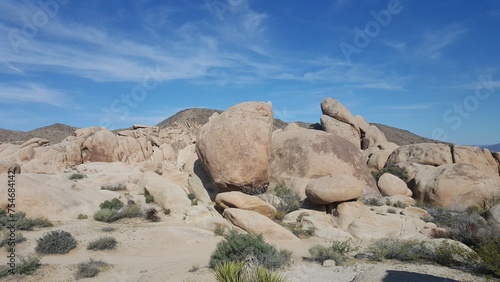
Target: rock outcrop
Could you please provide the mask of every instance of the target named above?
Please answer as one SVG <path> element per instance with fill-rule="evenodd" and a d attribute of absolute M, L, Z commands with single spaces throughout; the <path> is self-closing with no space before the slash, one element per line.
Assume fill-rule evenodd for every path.
<path fill-rule="evenodd" d="M 316 179 L 310 181 L 305 190 L 307 198 L 312 202 L 319 205 L 327 205 L 327 204 L 343 202 L 358 199 L 362 195 L 365 184 L 364 182 L 348 174 L 338 174 L 340 175 L 328 176 Z"/>
<path fill-rule="evenodd" d="M 374 179 L 368 169 L 361 154 L 359 149 L 350 142 L 341 137 L 321 131 L 298 128 L 294 129 L 293 128 L 273 133 L 273 146 L 271 164 L 271 178 L 278 183 L 285 183 L 296 191 L 300 197 L 305 198 L 305 188 L 310 180 L 328 176 L 343 174 L 351 175 L 355 178 L 364 182 L 363 194 L 362 197 L 376 197 L 380 196 Z"/>
<path fill-rule="evenodd" d="M 500 182 L 498 178 L 490 175 L 470 165 L 464 164 L 450 164 L 443 165 L 433 169 L 429 169 L 418 172 L 415 177 L 415 185 L 412 190 L 416 198 L 430 204 L 452 210 L 464 210 L 471 206 L 487 207 L 490 200 L 494 197 L 500 195 Z"/>
<path fill-rule="evenodd" d="M 219 189 L 223 191 L 241 190 L 245 186 L 258 190 L 270 183 L 268 177 L 269 164 L 271 156 L 271 147 L 273 118 L 272 105 L 265 103 L 249 102 L 234 106 L 216 117 L 212 117 L 208 123 L 203 126 L 199 132 L 196 147 L 196 151 L 200 160 L 208 174 Z"/>
<path fill-rule="evenodd" d="M 232 191 L 234 192 L 219 193 L 215 199 L 216 205 L 223 210 L 229 208 L 235 208 L 257 212 L 271 219 L 275 218 L 277 212 L 274 206 L 264 201 L 258 197 L 245 194 L 237 191 Z"/>

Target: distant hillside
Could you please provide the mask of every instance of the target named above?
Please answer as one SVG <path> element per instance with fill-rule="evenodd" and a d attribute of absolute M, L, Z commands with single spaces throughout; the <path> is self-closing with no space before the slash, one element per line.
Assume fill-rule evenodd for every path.
<path fill-rule="evenodd" d="M 7 130 L 5 129 L 0 129 L 0 142 L 13 143 L 20 143 L 28 140 L 34 138 L 43 138 L 48 140 L 52 144 L 60 143 L 62 140 L 68 136 L 72 136 L 77 127 L 57 123 L 52 125 L 35 129 L 27 132 Z"/>
<path fill-rule="evenodd" d="M 401 146 L 405 145 L 421 143 L 446 143 L 436 140 L 430 139 L 414 134 L 407 130 L 400 129 L 382 124 L 372 123 L 370 124 L 377 126 L 386 136 L 387 140 Z"/>
<path fill-rule="evenodd" d="M 485 148 L 491 151 L 492 152 L 500 152 L 500 142 L 499 144 L 493 145 L 481 146 L 481 148 Z"/>
<path fill-rule="evenodd" d="M 215 113 L 222 113 L 222 110 L 209 109 L 203 108 L 188 108 L 177 113 L 161 122 L 157 126 L 162 129 L 169 127 L 175 124 L 183 124 L 187 122 L 194 123 L 200 125 L 202 125 L 208 122 L 210 116 L 211 116 Z M 279 119 L 274 119 L 274 129 L 281 129 L 285 127 L 288 123 L 285 122 Z M 309 124 L 303 123 L 298 123 L 302 126 L 306 127 Z"/>

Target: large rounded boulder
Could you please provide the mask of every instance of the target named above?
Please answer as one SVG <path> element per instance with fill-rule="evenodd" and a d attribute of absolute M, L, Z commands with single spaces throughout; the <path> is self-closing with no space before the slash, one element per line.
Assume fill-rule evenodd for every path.
<path fill-rule="evenodd" d="M 450 164 L 443 165 L 433 169 L 428 169 L 418 172 L 414 179 L 415 185 L 413 189 L 413 193 L 416 198 L 429 204 L 445 208 L 451 210 L 463 210 L 471 206 L 488 207 L 490 201 L 496 197 L 500 196 L 500 181 L 498 177 L 490 175 L 470 165 L 464 164 Z"/>
<path fill-rule="evenodd" d="M 323 131 L 305 129 L 301 128 L 290 128 L 280 132 L 276 132 L 273 137 L 273 148 L 271 164 L 271 176 L 273 181 L 280 182 L 284 182 L 297 192 L 301 198 L 305 198 L 305 189 L 310 180 L 333 175 L 348 174 L 363 182 L 363 193 L 362 197 L 376 197 L 380 196 L 375 181 L 370 172 L 359 149 L 350 142 L 343 138 Z"/>
<path fill-rule="evenodd" d="M 211 117 L 209 122 L 204 125 L 199 131 L 196 146 L 196 151 L 203 166 L 215 185 L 222 191 L 242 190 L 244 186 L 258 191 L 269 183 L 268 171 L 271 155 L 271 150 L 273 119 L 273 113 L 271 104 L 258 102 L 248 102 L 234 106 L 217 116 Z"/>

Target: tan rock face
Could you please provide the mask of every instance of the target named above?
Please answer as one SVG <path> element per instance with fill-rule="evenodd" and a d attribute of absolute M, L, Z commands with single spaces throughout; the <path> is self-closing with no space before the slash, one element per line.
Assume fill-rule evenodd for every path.
<path fill-rule="evenodd" d="M 373 125 L 370 125 L 370 126 L 366 132 L 365 134 L 365 138 L 368 139 L 372 139 L 374 143 L 384 143 L 388 142 L 384 133 L 377 127 Z"/>
<path fill-rule="evenodd" d="M 378 182 L 378 186 L 381 193 L 385 196 L 391 196 L 400 195 L 408 197 L 412 197 L 412 192 L 407 186 L 405 182 L 399 178 L 389 173 L 384 173 L 380 178 Z"/>
<path fill-rule="evenodd" d="M 324 205 L 337 202 L 342 202 L 357 199 L 362 195 L 364 186 L 365 186 L 364 182 L 348 174 L 339 174 L 341 175 L 328 176 L 312 180 L 310 182 L 307 186 L 305 192 L 308 199 L 315 204 Z"/>
<path fill-rule="evenodd" d="M 450 164 L 431 169 L 420 171 L 415 178 L 415 186 L 413 190 L 415 197 L 430 204 L 453 210 L 463 210 L 470 206 L 476 205 L 484 208 L 493 197 L 500 195 L 500 182 L 498 177 L 492 176 L 472 166 L 464 164 Z"/>
<path fill-rule="evenodd" d="M 0 174 L 6 174 L 10 171 L 17 173 L 15 174 L 19 174 L 21 173 L 21 169 L 19 165 L 13 161 L 7 160 L 0 160 Z M 5 179 L 7 179 L 6 177 Z"/>
<path fill-rule="evenodd" d="M 233 192 L 220 193 L 216 196 L 215 201 L 216 205 L 223 209 L 230 208 L 235 208 L 258 212 L 258 213 L 263 215 L 271 219 L 275 218 L 277 212 L 275 207 L 256 196 L 253 196 L 242 193 L 242 192 L 235 191 Z"/>
<path fill-rule="evenodd" d="M 415 144 L 402 146 L 395 150 L 389 158 L 387 164 L 395 164 L 403 162 L 411 162 L 426 165 L 438 166 L 453 163 L 452 158 L 451 150 L 448 145 L 440 144 L 423 143 L 419 144 Z"/>
<path fill-rule="evenodd" d="M 107 130 L 101 130 L 94 133 L 92 137 L 88 138 L 83 145 L 83 150 L 88 151 L 88 157 L 87 161 L 94 162 L 115 162 L 120 160 L 118 153 L 119 148 L 119 144 L 117 136 L 113 133 Z"/>
<path fill-rule="evenodd" d="M 453 154 L 455 163 L 464 164 L 468 164 L 473 166 L 486 173 L 498 176 L 499 174 L 497 165 L 492 165 L 488 159 L 487 154 L 477 147 L 461 146 L 454 146 Z"/>
<path fill-rule="evenodd" d="M 392 154 L 393 150 L 380 150 L 371 154 L 369 159 L 367 163 L 369 168 L 373 170 L 380 170 L 385 167 L 385 165 L 387 161 L 391 154 Z"/>
<path fill-rule="evenodd" d="M 273 118 L 272 105 L 265 103 L 249 102 L 234 106 L 216 117 L 212 117 L 208 123 L 203 126 L 199 132 L 196 147 L 196 151 L 205 169 L 213 181 L 221 191 L 239 190 L 245 186 L 253 186 L 257 188 L 265 186 L 269 183 L 268 171 L 271 154 L 271 150 Z"/>
<path fill-rule="evenodd" d="M 242 229 L 251 234 L 257 235 L 262 234 L 265 240 L 274 241 L 298 241 L 299 239 L 291 232 L 287 229 L 276 223 L 267 217 L 260 214 L 256 212 L 239 209 L 232 208 L 228 208 L 223 211 L 223 216 L 236 226 Z"/>
<path fill-rule="evenodd" d="M 145 189 L 150 194 L 154 196 L 155 203 L 165 209 L 171 209 L 174 214 L 183 213 L 191 206 L 191 202 L 188 198 L 186 193 L 182 187 L 171 182 L 165 177 L 159 175 L 153 172 L 145 172 L 135 188 L 138 193 L 145 193 Z"/>
<path fill-rule="evenodd" d="M 321 107 L 323 114 L 331 117 L 339 121 L 349 124 L 359 132 L 359 128 L 356 123 L 352 114 L 345 106 L 338 101 L 334 99 L 330 98 L 325 98 L 321 103 Z"/>
<path fill-rule="evenodd" d="M 355 115 L 357 116 L 354 116 L 354 120 L 357 126 L 360 130 L 360 133 L 364 135 L 368 130 L 370 126 L 370 125 L 366 120 L 365 118 L 359 115 Z"/>
<path fill-rule="evenodd" d="M 353 202 L 346 202 L 339 205 L 337 207 L 332 213 L 333 217 L 334 226 L 342 230 L 347 230 L 350 224 L 359 218 L 365 213 L 369 211 L 369 208 L 359 201 L 355 201 Z"/>
<path fill-rule="evenodd" d="M 326 176 L 344 174 L 349 174 L 364 182 L 363 196 L 372 197 L 380 196 L 374 179 L 368 169 L 361 154 L 360 150 L 351 143 L 345 139 L 322 131 L 305 129 L 298 129 L 296 130 L 278 132 L 273 135 L 273 148 L 271 164 L 271 173 L 272 179 L 278 183 L 291 179 L 295 182 L 299 179 L 314 179 Z M 305 196 L 305 187 L 309 181 L 306 181 L 304 186 L 297 189 L 293 187 L 300 196 Z"/>
<path fill-rule="evenodd" d="M 353 127 L 350 124 L 339 121 L 333 118 L 326 115 L 322 115 L 320 119 L 322 125 L 324 130 L 329 133 L 342 137 L 349 141 L 358 148 L 360 148 L 361 144 L 360 136 L 358 131 Z"/>

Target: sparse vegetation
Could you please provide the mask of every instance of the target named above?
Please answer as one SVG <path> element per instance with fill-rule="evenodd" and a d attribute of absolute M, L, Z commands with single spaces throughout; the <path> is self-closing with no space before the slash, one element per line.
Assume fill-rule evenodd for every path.
<path fill-rule="evenodd" d="M 348 253 L 353 252 L 359 249 L 353 246 L 351 240 L 345 241 L 333 241 L 331 245 L 327 247 L 320 245 L 316 245 L 309 249 L 309 252 L 311 256 L 311 260 L 322 263 L 327 260 L 333 260 L 339 265 L 346 261 Z"/>
<path fill-rule="evenodd" d="M 16 267 L 14 273 L 18 275 L 32 275 L 40 266 L 40 258 L 35 255 L 31 255 L 27 257 L 19 257 L 19 261 L 16 265 Z M 0 269 L 0 278 L 5 277 L 9 275 L 9 268 L 6 266 L 1 266 Z"/>
<path fill-rule="evenodd" d="M 500 277 L 500 237 L 498 234 L 496 237 L 490 238 L 484 242 L 480 244 L 476 251 L 483 264 L 486 269 L 492 272 L 496 276 Z"/>
<path fill-rule="evenodd" d="M 139 205 L 132 202 L 124 206 L 123 202 L 116 198 L 115 198 L 110 201 L 106 201 L 100 204 L 101 209 L 94 214 L 94 219 L 98 221 L 106 222 L 110 223 L 118 220 L 123 218 L 127 218 L 142 217 L 143 214 Z"/>
<path fill-rule="evenodd" d="M 216 250 L 212 253 L 209 264 L 211 268 L 215 268 L 218 265 L 230 262 L 243 262 L 247 256 L 252 255 L 256 258 L 259 264 L 269 269 L 279 268 L 289 263 L 291 254 L 289 251 L 283 250 L 278 250 L 273 246 L 265 242 L 262 235 L 255 236 L 250 234 L 239 234 L 235 231 L 229 231 L 225 236 L 225 240 L 217 244 Z"/>
<path fill-rule="evenodd" d="M 105 232 L 111 232 L 115 231 L 115 228 L 114 228 L 110 226 L 107 226 L 100 229 L 102 230 L 100 231 Z"/>
<path fill-rule="evenodd" d="M 13 221 L 15 221 L 16 228 L 19 230 L 29 231 L 36 227 L 39 228 L 51 227 L 54 225 L 50 221 L 44 218 L 39 218 L 31 219 L 26 217 L 26 213 L 20 211 L 14 214 L 14 217 L 10 217 L 4 210 L 0 210 L 0 230 L 4 229 L 8 224 L 13 224 Z"/>
<path fill-rule="evenodd" d="M 198 201 L 195 194 L 191 193 L 189 194 L 188 195 L 189 200 L 190 199 L 192 207 L 193 206 L 198 205 Z"/>
<path fill-rule="evenodd" d="M 148 195 L 144 195 L 145 199 L 145 202 L 148 203 L 154 203 L 155 199 L 154 201 L 154 196 L 150 194 L 146 194 Z"/>
<path fill-rule="evenodd" d="M 396 176 L 406 182 L 408 182 L 408 176 L 406 170 L 403 169 L 398 166 L 393 164 L 386 167 L 377 172 L 372 172 L 373 177 L 375 178 L 377 182 L 383 174 L 388 173 L 392 174 Z"/>
<path fill-rule="evenodd" d="M 73 181 L 79 180 L 87 177 L 86 176 L 86 175 L 79 173 L 76 173 L 72 174 L 69 178 L 69 180 L 75 180 Z"/>
<path fill-rule="evenodd" d="M 56 230 L 49 233 L 37 240 L 37 245 L 35 249 L 36 252 L 42 254 L 66 254 L 71 250 L 76 247 L 77 243 L 73 236 L 68 232 L 60 230 Z"/>
<path fill-rule="evenodd" d="M 107 200 L 99 205 L 99 206 L 101 209 L 120 210 L 124 205 L 124 203 L 117 198 L 113 198 L 111 201 Z"/>
<path fill-rule="evenodd" d="M 88 216 L 85 214 L 79 214 L 77 218 L 79 220 L 88 219 Z"/>
<path fill-rule="evenodd" d="M 5 247 L 6 250 L 9 250 L 14 247 L 22 242 L 26 241 L 26 239 L 23 235 L 23 234 L 18 231 L 15 232 L 15 244 L 16 245 L 12 246 L 14 242 L 8 239 L 11 239 L 11 232 L 8 230 L 3 230 L 0 234 L 0 247 Z M 9 246 L 9 242 L 11 242 L 10 244 Z"/>
<path fill-rule="evenodd" d="M 280 184 L 274 187 L 274 195 L 280 198 L 281 200 L 275 207 L 277 211 L 276 219 L 281 220 L 287 214 L 293 211 L 298 210 L 301 206 L 301 202 L 299 196 L 290 188 L 283 184 Z"/>
<path fill-rule="evenodd" d="M 384 204 L 382 200 L 383 199 L 377 198 L 370 198 L 366 199 L 362 199 L 362 201 L 365 205 L 374 206 L 383 206 Z"/>
<path fill-rule="evenodd" d="M 149 208 L 145 213 L 145 219 L 150 221 L 152 222 L 156 222 L 160 221 L 160 216 L 159 218 L 158 213 L 156 209 L 154 208 Z"/>
<path fill-rule="evenodd" d="M 224 236 L 224 235 L 226 228 L 221 224 L 216 224 L 214 230 L 214 234 L 217 236 Z"/>
<path fill-rule="evenodd" d="M 218 282 L 237 282 L 242 281 L 239 276 L 245 266 L 244 262 L 226 262 L 215 266 L 214 277 Z M 259 265 L 255 268 L 257 279 L 254 281 L 277 282 L 284 282 L 288 281 L 286 278 L 265 268 L 265 267 Z"/>
<path fill-rule="evenodd" d="M 171 209 L 166 208 L 166 209 L 163 210 L 164 215 L 170 215 L 171 213 Z"/>
<path fill-rule="evenodd" d="M 126 190 L 126 186 L 122 183 L 115 185 L 111 185 L 101 186 L 101 190 L 116 191 L 121 191 Z"/>
<path fill-rule="evenodd" d="M 80 263 L 78 264 L 78 268 L 75 277 L 77 280 L 85 278 L 91 278 L 97 276 L 101 270 L 103 268 L 107 266 L 107 263 L 106 263 L 102 261 L 97 261 L 93 259 L 89 259 L 89 261 Z"/>
<path fill-rule="evenodd" d="M 102 237 L 89 243 L 87 247 L 88 250 L 106 250 L 115 249 L 117 244 L 117 242 L 113 237 L 105 236 L 107 237 Z"/>

